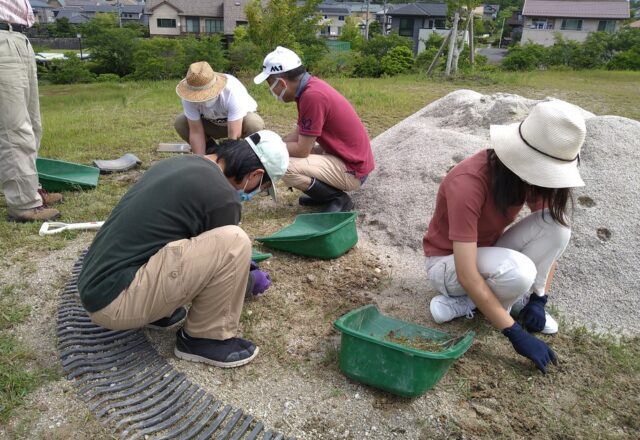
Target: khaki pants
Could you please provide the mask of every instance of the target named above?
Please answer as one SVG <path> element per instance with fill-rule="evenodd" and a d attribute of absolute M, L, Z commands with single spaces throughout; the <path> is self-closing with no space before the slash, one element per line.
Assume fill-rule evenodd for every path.
<path fill-rule="evenodd" d="M 225 226 L 210 230 L 194 238 L 175 241 L 166 245 L 138 270 L 132 283 L 108 306 L 90 315 L 92 322 L 109 329 L 120 330 L 136 328 L 170 315 L 176 308 L 191 302 L 184 328 L 189 335 L 195 337 L 222 340 L 237 336 L 240 316 L 243 305 L 250 265 L 251 247 L 250 239 L 242 229 L 236 226 Z"/>
<path fill-rule="evenodd" d="M 36 65 L 34 52 L 26 36 L 17 32 L 0 30 L 0 178 L 7 205 L 15 209 L 27 209 L 42 206 L 42 200 L 37 191 L 39 185 L 38 176 L 35 163 L 42 133 L 40 114 Z"/>
<path fill-rule="evenodd" d="M 343 191 L 354 191 L 360 189 L 361 181 L 353 174 L 348 172 L 346 167 L 342 160 L 334 156 L 325 154 L 311 154 L 305 158 L 300 158 L 290 157 L 288 168 L 282 179 L 285 186 L 289 187 L 293 187 L 302 191 L 306 191 L 314 178 Z"/>
<path fill-rule="evenodd" d="M 241 135 L 243 138 L 260 130 L 264 129 L 265 125 L 263 120 L 256 112 L 250 112 L 243 118 L 242 131 Z M 204 130 L 206 136 L 216 139 L 228 138 L 227 123 L 222 123 L 219 124 L 206 119 L 202 119 Z M 189 141 L 189 132 L 188 121 L 185 115 L 181 114 L 175 119 L 174 126 L 177 132 L 184 141 L 188 143 Z"/>

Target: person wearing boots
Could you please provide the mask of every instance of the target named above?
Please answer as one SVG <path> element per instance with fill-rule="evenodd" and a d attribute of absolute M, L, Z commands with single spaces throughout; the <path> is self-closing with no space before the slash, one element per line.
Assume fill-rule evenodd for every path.
<path fill-rule="evenodd" d="M 239 139 L 263 129 L 265 125 L 263 120 L 257 113 L 257 104 L 240 81 L 232 75 L 214 72 L 210 65 L 205 61 L 190 64 L 186 77 L 176 86 L 176 91 L 182 102 L 184 112 L 175 119 L 174 127 L 181 138 L 190 144 L 194 154 L 203 155 L 214 151 L 217 138 Z"/>
<path fill-rule="evenodd" d="M 443 323 L 464 316 L 472 317 L 476 308 L 508 338 L 517 353 L 528 358 L 544 373 L 549 362 L 556 362 L 556 355 L 547 344 L 530 333 L 555 334 L 559 325 L 545 309 L 556 262 L 564 252 L 571 235 L 568 212 L 572 197 L 571 188 L 585 186 L 578 170 L 580 150 L 586 135 L 585 122 L 579 108 L 562 101 L 550 101 L 537 104 L 523 122 L 507 125 L 494 125 L 490 127 L 491 149 L 482 150 L 459 163 L 445 176 L 438 190 L 435 211 L 423 240 L 428 277 L 433 287 L 440 293 L 431 300 L 430 311 L 436 323 Z M 532 213 L 513 223 L 526 202 Z"/>
<path fill-rule="evenodd" d="M 276 133 L 264 129 L 241 140 L 227 140 L 218 147 L 217 154 L 202 156 L 188 155 L 163 160 L 151 167 L 124 195 L 94 239 L 85 258 L 78 282 L 80 298 L 94 324 L 113 330 L 123 330 L 149 326 L 153 328 L 173 328 L 185 319 L 185 325 L 176 335 L 175 355 L 182 359 L 224 367 L 236 367 L 250 362 L 258 353 L 258 348 L 250 341 L 237 337 L 241 312 L 245 298 L 264 292 L 271 284 L 270 277 L 251 262 L 251 242 L 247 235 L 238 225 L 241 214 L 240 195 L 254 195 L 261 191 L 274 190 L 274 184 L 285 173 L 288 163 L 286 145 Z M 188 312 L 182 306 L 191 302 Z"/>
<path fill-rule="evenodd" d="M 324 81 L 308 73 L 297 54 L 286 48 L 278 46 L 275 50 L 267 55 L 263 62 L 263 71 L 253 79 L 257 85 L 266 80 L 273 96 L 281 102 L 297 102 L 298 116 L 296 129 L 284 137 L 291 158 L 288 170 L 283 179 L 284 184 L 298 189 L 307 195 L 299 198 L 300 205 L 321 206 L 324 212 L 349 211 L 355 206 L 347 192 L 359 190 L 374 167 L 374 159 L 366 129 L 354 109 L 345 97 Z"/>
<path fill-rule="evenodd" d="M 29 1 L 0 2 L 0 179 L 8 210 L 8 219 L 16 222 L 47 221 L 59 217 L 59 211 L 49 206 L 62 201 L 62 195 L 58 193 L 48 193 L 40 188 L 36 164 L 37 155 L 42 135 L 42 128 L 39 104 L 39 97 L 35 56 L 31 45 L 24 32 L 36 21 Z"/>

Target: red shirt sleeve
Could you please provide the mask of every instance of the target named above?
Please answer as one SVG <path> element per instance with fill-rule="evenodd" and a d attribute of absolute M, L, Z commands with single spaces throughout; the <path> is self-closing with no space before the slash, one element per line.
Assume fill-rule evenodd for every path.
<path fill-rule="evenodd" d="M 447 202 L 447 211 L 449 226 L 449 233 L 448 237 L 450 241 L 471 242 L 478 242 L 478 224 L 486 197 L 486 188 L 484 183 L 479 177 L 468 174 L 461 174 L 448 181 L 445 188 L 445 194 Z"/>
<path fill-rule="evenodd" d="M 303 135 L 317 137 L 321 135 L 324 128 L 326 107 L 324 98 L 321 94 L 315 93 L 312 91 L 305 91 L 298 104 L 298 123 L 299 133 Z"/>

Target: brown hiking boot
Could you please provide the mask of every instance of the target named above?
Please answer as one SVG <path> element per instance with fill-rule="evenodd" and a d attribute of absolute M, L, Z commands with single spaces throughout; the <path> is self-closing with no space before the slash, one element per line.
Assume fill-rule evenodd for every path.
<path fill-rule="evenodd" d="M 48 206 L 62 202 L 63 198 L 62 194 L 58 193 L 50 193 L 45 190 L 41 188 L 37 190 L 42 199 L 43 203 L 43 205 Z"/>
<path fill-rule="evenodd" d="M 44 207 L 44 205 L 39 207 L 27 209 L 20 209 L 8 208 L 8 218 L 10 221 L 21 222 L 33 222 L 54 220 L 60 216 L 59 210 Z"/>

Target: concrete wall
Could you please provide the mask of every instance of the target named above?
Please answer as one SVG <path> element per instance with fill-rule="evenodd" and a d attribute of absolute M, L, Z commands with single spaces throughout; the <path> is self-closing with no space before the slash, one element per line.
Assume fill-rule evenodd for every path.
<path fill-rule="evenodd" d="M 521 40 L 521 44 L 525 44 L 529 41 L 546 46 L 552 46 L 555 42 L 555 34 L 558 33 L 565 39 L 580 42 L 584 42 L 589 34 L 598 30 L 600 19 L 583 19 L 582 24 L 582 30 L 561 30 L 562 18 L 550 19 L 548 23 L 551 29 L 532 29 L 533 21 L 532 17 L 526 17 L 524 23 Z M 616 20 L 616 26 L 615 31 L 619 30 L 620 26 L 620 22 Z"/>
<path fill-rule="evenodd" d="M 180 35 L 181 26 L 183 25 L 177 11 L 173 8 L 166 4 L 163 4 L 154 9 L 153 13 L 149 18 L 149 30 L 151 36 L 157 35 L 172 36 Z M 172 19 L 176 21 L 176 28 L 162 28 L 157 26 L 157 19 Z"/>
<path fill-rule="evenodd" d="M 422 28 L 419 30 L 418 39 L 419 39 L 417 49 L 417 55 L 425 50 L 425 45 L 424 41 L 427 41 L 432 33 L 436 33 L 442 36 L 445 36 L 449 34 L 450 30 L 446 29 L 426 29 Z"/>

